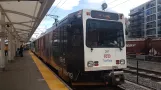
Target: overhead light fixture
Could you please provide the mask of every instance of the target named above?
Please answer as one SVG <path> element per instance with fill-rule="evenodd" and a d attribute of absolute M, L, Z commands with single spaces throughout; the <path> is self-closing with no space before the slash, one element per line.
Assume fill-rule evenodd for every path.
<path fill-rule="evenodd" d="M 8 27 L 10 27 L 10 25 L 8 24 L 5 25 Z"/>

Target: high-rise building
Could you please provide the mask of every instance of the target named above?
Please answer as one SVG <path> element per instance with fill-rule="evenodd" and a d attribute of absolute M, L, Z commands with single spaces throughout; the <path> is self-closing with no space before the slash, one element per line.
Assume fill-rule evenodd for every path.
<path fill-rule="evenodd" d="M 130 20 L 129 18 L 130 23 L 129 34 L 129 38 L 139 38 L 154 37 L 154 38 L 157 37 L 161 37 L 161 0 L 152 0 L 139 6 L 131 10 L 130 11 Z"/>
<path fill-rule="evenodd" d="M 129 18 L 125 18 L 125 23 L 126 27 L 125 31 L 126 29 L 126 38 L 130 37 L 129 36 L 128 31 L 129 33 L 129 24 L 130 26 Z"/>

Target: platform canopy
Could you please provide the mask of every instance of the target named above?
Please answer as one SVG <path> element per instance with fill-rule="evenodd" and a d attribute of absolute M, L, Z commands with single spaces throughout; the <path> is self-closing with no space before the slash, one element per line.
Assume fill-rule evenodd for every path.
<path fill-rule="evenodd" d="M 50 8 L 54 2 L 56 0 L 0 0 L 0 12 L 4 12 L 5 18 L 5 22 L 0 20 L 0 24 L 5 24 L 7 28 L 8 27 L 11 27 L 12 29 L 13 30 L 8 32 L 12 32 L 12 35 L 21 41 L 26 42 L 28 42 L 31 37 L 37 28 L 44 17 L 47 13 Z"/>

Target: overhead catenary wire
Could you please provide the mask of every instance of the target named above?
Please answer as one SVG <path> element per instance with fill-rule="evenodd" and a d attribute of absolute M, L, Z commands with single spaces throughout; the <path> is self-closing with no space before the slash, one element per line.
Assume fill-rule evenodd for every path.
<path fill-rule="evenodd" d="M 61 7 L 68 1 L 66 0 L 65 0 L 61 6 L 60 5 L 58 9 L 55 8 L 60 4 L 60 3 L 62 0 L 55 6 L 55 7 L 50 13 L 50 14 L 55 10 L 56 10 L 55 13 L 58 11 L 60 7 Z M 123 2 L 114 6 L 115 7 L 109 8 L 111 9 L 116 7 L 129 1 L 131 0 L 127 0 Z M 113 1 L 112 1 L 109 3 L 107 4 L 111 4 L 119 0 L 115 0 Z"/>
<path fill-rule="evenodd" d="M 114 6 L 115 7 L 109 8 L 111 9 L 116 7 L 129 1 L 131 0 L 127 0 L 123 2 Z M 54 11 L 58 5 L 59 4 L 61 4 L 59 3 L 63 0 L 61 0 L 55 7 L 52 11 Z M 114 0 L 109 3 L 107 4 L 111 4 L 119 0 Z M 58 7 L 61 7 L 65 4 L 67 0 L 65 0 L 61 6 Z M 59 9 L 59 8 L 54 12 L 56 13 Z M 50 13 L 51 13 L 51 12 L 50 11 Z"/>
<path fill-rule="evenodd" d="M 118 6 L 127 2 L 128 1 L 130 0 L 127 0 L 113 7 L 112 8 L 114 8 Z M 50 13 L 51 14 L 56 8 L 60 3 L 62 0 L 60 0 L 60 1 Z M 107 4 L 111 4 L 119 0 L 114 0 L 110 2 Z M 65 0 L 61 6 L 59 7 L 61 7 L 65 4 L 67 0 Z M 56 13 L 59 9 L 59 8 L 54 12 Z M 110 9 L 111 9 L 111 8 L 110 8 Z"/>
<path fill-rule="evenodd" d="M 49 15 L 53 12 L 60 3 L 62 0 L 60 0 L 56 5 L 50 12 Z M 46 17 L 42 20 L 46 20 L 47 18 L 47 16 L 44 16 Z M 45 26 L 46 26 L 46 25 L 45 24 Z M 46 29 L 46 28 L 45 27 L 45 29 Z"/>
<path fill-rule="evenodd" d="M 116 7 L 129 1 L 131 0 L 127 0 L 123 2 L 114 6 L 115 7 L 109 8 L 111 9 Z M 59 9 L 61 7 L 68 1 L 66 0 L 65 0 L 61 6 L 59 6 L 59 8 L 54 12 L 56 13 Z M 48 14 L 51 14 L 56 8 L 60 3 L 62 0 L 55 6 L 55 8 Z M 119 0 L 115 0 L 113 1 L 107 4 L 111 4 Z"/>
<path fill-rule="evenodd" d="M 61 6 L 59 6 L 59 8 L 54 12 L 56 13 L 59 9 L 60 8 L 65 4 L 67 0 L 65 0 Z M 49 13 L 49 15 L 50 15 L 50 14 Z"/>
<path fill-rule="evenodd" d="M 114 0 L 106 4 L 108 5 L 113 3 L 119 0 Z M 106 2 L 106 0 L 103 1 Z M 102 8 L 101 7 L 101 9 L 102 9 Z"/>
<path fill-rule="evenodd" d="M 109 9 L 111 9 L 123 4 L 131 0 L 127 0 L 114 6 L 110 8 Z M 107 9 L 107 10 L 108 10 L 108 9 Z"/>
<path fill-rule="evenodd" d="M 48 14 L 50 15 L 56 8 L 60 3 L 62 0 L 55 6 L 55 8 Z M 65 4 L 67 0 L 65 0 L 61 6 L 58 7 L 61 7 Z M 59 9 L 59 8 L 54 12 L 56 13 Z"/>
<path fill-rule="evenodd" d="M 119 0 L 114 0 L 110 2 L 107 4 L 111 4 Z"/>
<path fill-rule="evenodd" d="M 59 7 L 61 7 L 65 4 L 67 0 L 65 0 L 61 6 Z M 59 9 L 59 8 L 54 12 L 56 13 Z"/>
<path fill-rule="evenodd" d="M 62 0 L 60 0 L 56 5 L 50 12 L 48 15 L 50 15 L 56 8 L 60 3 Z M 45 16 L 44 20 L 47 19 L 47 16 Z"/>
<path fill-rule="evenodd" d="M 112 8 L 116 7 L 122 4 L 127 2 L 128 1 L 130 0 L 128 0 L 124 1 L 124 2 L 117 5 L 113 7 Z M 119 0 L 114 0 L 109 3 L 107 4 L 111 4 Z M 65 2 L 59 7 L 61 7 L 65 4 L 67 0 L 63 1 Z M 56 13 L 59 9 L 59 8 L 54 12 Z"/>
<path fill-rule="evenodd" d="M 60 3 L 62 0 L 60 0 L 58 4 L 52 9 L 50 13 L 52 13 Z"/>

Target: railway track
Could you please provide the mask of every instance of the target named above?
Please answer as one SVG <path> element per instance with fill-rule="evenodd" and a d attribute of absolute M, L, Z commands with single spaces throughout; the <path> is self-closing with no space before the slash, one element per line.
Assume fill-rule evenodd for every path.
<path fill-rule="evenodd" d="M 161 56 L 149 56 L 149 58 L 141 59 L 134 57 L 132 57 L 128 56 L 127 59 L 137 60 L 141 61 L 145 61 L 157 63 L 161 63 L 161 59 L 160 61 L 161 57 Z M 147 57 L 148 57 L 148 56 L 147 55 Z"/>
<path fill-rule="evenodd" d="M 150 70 L 139 68 L 138 69 L 138 82 L 137 81 L 137 68 L 133 66 L 128 66 L 127 69 L 124 70 L 125 74 L 125 79 L 129 81 L 134 83 L 139 83 L 137 84 L 142 86 L 148 88 L 152 90 L 161 90 L 161 72 L 157 72 L 157 71 Z"/>
<path fill-rule="evenodd" d="M 143 88 L 141 89 L 134 89 L 137 90 L 161 90 L 161 84 L 158 83 L 147 78 L 141 77 L 139 75 L 139 80 L 137 84 L 136 76 L 132 74 L 128 75 L 130 76 L 125 75 L 126 78 L 125 79 L 130 82 L 135 83 L 133 84 L 137 85 L 137 87 Z M 131 90 L 131 88 L 129 89 Z"/>
<path fill-rule="evenodd" d="M 161 72 L 154 71 L 140 68 L 138 68 L 138 75 L 144 77 L 149 78 L 155 81 L 161 81 Z M 125 72 L 135 74 L 136 76 L 137 72 L 137 68 L 132 66 L 127 66 L 127 69 L 124 70 Z"/>
<path fill-rule="evenodd" d="M 121 85 L 119 85 L 119 87 L 125 90 L 152 90 L 144 86 L 136 84 L 135 82 L 132 82 L 128 80 L 125 80 L 125 84 Z"/>

